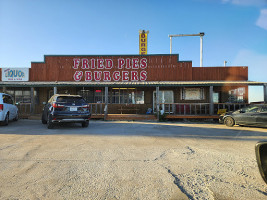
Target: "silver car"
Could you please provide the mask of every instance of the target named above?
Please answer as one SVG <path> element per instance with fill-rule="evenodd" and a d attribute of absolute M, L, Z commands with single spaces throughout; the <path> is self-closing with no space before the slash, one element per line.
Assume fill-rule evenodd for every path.
<path fill-rule="evenodd" d="M 9 95 L 4 93 L 0 93 L 0 123 L 3 125 L 8 125 L 9 121 L 12 120 L 17 121 L 18 119 L 18 109 L 16 105 L 15 106 L 12 97 Z"/>

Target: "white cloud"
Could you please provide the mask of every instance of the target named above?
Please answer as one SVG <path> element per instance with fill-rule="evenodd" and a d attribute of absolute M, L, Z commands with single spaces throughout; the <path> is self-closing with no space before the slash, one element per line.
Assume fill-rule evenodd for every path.
<path fill-rule="evenodd" d="M 267 5 L 267 0 L 222 0 L 223 3 L 229 3 L 237 5 L 252 6 L 260 6 Z"/>
<path fill-rule="evenodd" d="M 267 9 L 262 9 L 260 13 L 260 17 L 258 19 L 256 23 L 256 25 L 266 30 L 267 30 Z"/>

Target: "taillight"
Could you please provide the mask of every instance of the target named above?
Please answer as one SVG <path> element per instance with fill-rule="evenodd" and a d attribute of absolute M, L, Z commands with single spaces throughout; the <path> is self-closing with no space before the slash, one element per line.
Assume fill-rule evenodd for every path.
<path fill-rule="evenodd" d="M 64 108 L 64 105 L 56 104 L 58 103 L 54 103 L 51 105 L 55 108 Z"/>
<path fill-rule="evenodd" d="M 0 110 L 3 110 L 4 109 L 4 105 L 2 104 L 0 104 Z"/>
<path fill-rule="evenodd" d="M 90 106 L 88 103 L 87 105 L 83 105 L 82 107 L 88 110 L 89 110 Z"/>

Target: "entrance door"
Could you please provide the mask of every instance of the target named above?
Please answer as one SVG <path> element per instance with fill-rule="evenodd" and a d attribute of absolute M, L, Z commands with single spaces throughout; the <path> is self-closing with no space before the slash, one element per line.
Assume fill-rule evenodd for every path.
<path fill-rule="evenodd" d="M 162 90 L 164 91 L 159 91 L 159 103 L 162 104 L 170 104 L 174 103 L 173 91 L 169 90 Z M 157 107 L 156 102 L 157 104 L 156 99 L 156 91 L 153 91 L 153 111 L 156 112 Z M 160 109 L 163 109 L 165 113 L 166 112 L 170 112 L 169 111 L 169 106 L 165 106 L 165 111 L 164 108 L 164 106 L 160 107 Z M 172 108 L 172 106 L 170 106 L 170 108 Z"/>

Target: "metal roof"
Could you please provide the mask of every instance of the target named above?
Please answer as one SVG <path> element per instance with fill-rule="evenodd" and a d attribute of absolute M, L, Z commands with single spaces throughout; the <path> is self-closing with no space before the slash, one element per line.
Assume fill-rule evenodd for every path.
<path fill-rule="evenodd" d="M 0 82 L 0 86 L 3 87 L 54 87 L 59 86 L 92 87 L 146 87 L 167 86 L 227 86 L 225 85 L 232 86 L 245 85 L 258 86 L 262 85 L 267 84 L 267 82 L 245 81 L 155 81 L 133 82 L 78 82 L 68 81 L 44 82 L 40 81 L 38 82 L 34 82 L 28 81 L 30 82 Z"/>

